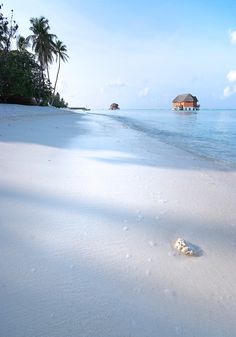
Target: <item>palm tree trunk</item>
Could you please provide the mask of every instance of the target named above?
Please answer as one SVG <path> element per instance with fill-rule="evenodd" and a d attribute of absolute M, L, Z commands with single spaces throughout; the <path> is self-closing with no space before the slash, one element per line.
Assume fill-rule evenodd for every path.
<path fill-rule="evenodd" d="M 57 73 L 55 82 L 53 94 L 52 103 L 53 104 L 55 94 L 57 82 L 58 81 L 58 77 L 60 70 L 60 58 L 59 56 L 59 60 Z"/>
<path fill-rule="evenodd" d="M 40 61 L 41 75 L 42 87 L 44 91 L 44 76 L 42 63 Z M 41 84 L 39 88 L 40 104 L 42 99 L 41 95 L 42 89 L 41 88 Z"/>
<path fill-rule="evenodd" d="M 50 83 L 49 69 L 48 64 L 47 65 L 47 76 Z"/>

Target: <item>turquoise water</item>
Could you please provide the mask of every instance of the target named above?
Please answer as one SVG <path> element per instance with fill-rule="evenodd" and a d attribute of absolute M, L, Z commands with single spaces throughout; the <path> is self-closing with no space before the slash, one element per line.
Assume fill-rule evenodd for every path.
<path fill-rule="evenodd" d="M 194 112 L 180 111 L 178 112 L 170 110 L 159 109 L 155 110 L 123 110 L 108 112 L 106 114 L 120 121 L 128 126 L 166 143 L 170 144 L 200 156 L 236 167 L 236 110 L 201 110 Z"/>

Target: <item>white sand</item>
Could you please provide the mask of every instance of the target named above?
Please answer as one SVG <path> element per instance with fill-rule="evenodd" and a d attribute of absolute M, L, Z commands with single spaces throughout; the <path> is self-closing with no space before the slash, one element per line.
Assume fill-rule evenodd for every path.
<path fill-rule="evenodd" d="M 0 105 L 0 313 L 0 337 L 170 337 L 174 336 L 199 337 L 235 337 L 236 332 L 236 173 L 218 169 L 212 164 L 149 138 L 106 117 L 93 114 L 77 114 L 55 109 Z M 198 257 L 188 257 L 176 254 L 171 245 L 179 236 L 200 247 L 204 253 Z"/>

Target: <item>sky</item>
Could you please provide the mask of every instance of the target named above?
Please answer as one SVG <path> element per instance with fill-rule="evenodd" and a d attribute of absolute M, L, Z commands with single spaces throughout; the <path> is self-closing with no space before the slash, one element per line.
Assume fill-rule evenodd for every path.
<path fill-rule="evenodd" d="M 236 108 L 236 1 L 227 0 L 223 1 L 215 0 L 182 1 L 166 0 L 115 0 L 56 0 L 8 0 L 3 3 L 3 10 L 5 14 L 10 14 L 10 10 L 14 9 L 14 17 L 19 25 L 18 33 L 27 37 L 30 33 L 30 18 L 44 16 L 49 20 L 51 30 L 67 47 L 70 62 L 62 64 L 57 88 L 63 98 L 72 106 L 84 106 L 94 109 L 107 109 L 111 103 L 116 102 L 123 108 L 171 108 L 171 102 L 178 94 L 189 93 L 196 95 L 202 108 Z M 56 64 L 50 70 L 52 80 L 56 74 Z"/>

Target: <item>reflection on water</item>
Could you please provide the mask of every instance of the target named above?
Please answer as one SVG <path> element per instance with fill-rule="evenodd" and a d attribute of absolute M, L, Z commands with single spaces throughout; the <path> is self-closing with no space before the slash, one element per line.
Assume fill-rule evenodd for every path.
<path fill-rule="evenodd" d="M 183 111 L 179 110 L 173 110 L 174 113 L 181 116 L 181 115 L 186 116 L 192 116 L 193 114 L 197 114 L 197 111 L 189 111 L 181 110 Z"/>

